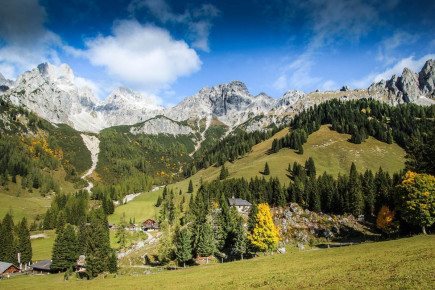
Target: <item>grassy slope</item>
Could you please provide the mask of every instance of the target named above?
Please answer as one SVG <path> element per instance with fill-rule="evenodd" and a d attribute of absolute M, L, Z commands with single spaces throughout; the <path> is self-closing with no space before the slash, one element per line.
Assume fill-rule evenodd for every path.
<path fill-rule="evenodd" d="M 21 189 L 21 177 L 17 175 L 17 183 L 10 182 L 7 186 L 9 190 L 6 190 L 5 187 L 0 187 L 0 218 L 2 219 L 7 212 L 12 212 L 12 214 L 15 224 L 20 221 L 24 216 L 27 218 L 29 225 L 39 213 L 39 215 L 45 214 L 51 203 L 50 197 L 42 197 L 37 189 L 32 189 L 31 193 L 26 189 Z M 66 174 L 62 167 L 52 173 L 54 179 L 60 186 L 61 191 L 65 193 L 73 193 L 77 191 L 72 183 L 65 180 Z"/>
<path fill-rule="evenodd" d="M 34 235 L 44 233 L 46 234 L 46 238 L 42 238 L 34 239 L 31 240 L 32 248 L 32 262 L 39 261 L 46 259 L 51 259 L 52 253 L 52 249 L 56 235 L 55 230 L 45 230 L 47 231 L 43 231 L 31 232 L 31 235 Z"/>
<path fill-rule="evenodd" d="M 100 278 L 90 281 L 63 281 L 63 274 L 55 275 L 19 277 L 1 282 L 3 289 L 34 289 L 36 285 L 42 289 L 69 288 L 81 289 L 85 288 L 98 289 L 126 289 L 149 288 L 159 289 L 166 288 L 188 289 L 197 288 L 217 289 L 224 288 L 255 288 L 259 287 L 276 288 L 291 288 L 295 289 L 306 288 L 314 289 L 321 288 L 343 288 L 347 289 L 360 288 L 433 288 L 435 281 L 435 236 L 416 236 L 410 238 L 316 251 L 298 251 L 292 248 L 286 255 L 262 256 L 254 259 L 223 264 L 216 264 L 198 267 L 177 271 L 169 271 L 156 274 L 133 277 L 129 275 L 104 279 Z M 137 269 L 138 274 L 144 269 Z"/>
<path fill-rule="evenodd" d="M 314 159 L 318 174 L 322 174 L 325 170 L 335 176 L 339 173 L 348 173 L 352 162 L 355 162 L 357 169 L 361 172 L 368 168 L 374 172 L 378 170 L 380 165 L 385 170 L 391 173 L 396 172 L 403 168 L 405 151 L 396 144 L 386 144 L 371 137 L 364 143 L 359 145 L 348 142 L 350 135 L 338 133 L 329 129 L 328 126 L 322 126 L 320 130 L 309 136 L 308 141 L 304 146 L 304 154 L 300 155 L 287 148 L 281 150 L 277 153 L 268 155 L 267 153 L 270 148 L 274 138 L 279 138 L 288 133 L 287 129 L 281 131 L 271 138 L 254 146 L 251 152 L 244 157 L 226 165 L 230 174 L 229 178 L 242 178 L 249 179 L 256 176 L 263 177 L 260 172 L 263 171 L 265 162 L 268 162 L 272 176 L 277 176 L 282 183 L 289 184 L 287 168 L 289 163 L 296 161 L 303 165 L 310 156 Z M 135 217 L 137 221 L 143 221 L 148 218 L 154 217 L 157 212 L 154 204 L 162 190 L 155 192 L 143 194 L 128 204 L 117 208 L 114 215 L 109 217 L 110 222 L 118 223 L 121 216 L 125 211 L 127 219 Z M 195 175 L 191 177 L 196 191 L 199 187 L 201 178 L 209 182 L 218 178 L 221 168 L 210 167 L 200 171 Z M 190 178 L 169 186 L 177 191 L 181 188 L 183 193 L 187 192 L 188 185 Z M 189 194 L 185 194 L 187 204 L 190 198 Z"/>

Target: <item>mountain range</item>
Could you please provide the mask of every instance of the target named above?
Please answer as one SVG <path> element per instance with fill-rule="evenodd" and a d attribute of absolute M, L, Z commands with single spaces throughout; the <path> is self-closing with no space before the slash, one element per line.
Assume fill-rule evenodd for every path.
<path fill-rule="evenodd" d="M 129 130 L 134 134 L 142 133 L 155 135 L 161 133 L 177 135 L 182 134 L 187 135 L 201 131 L 203 135 L 214 119 L 228 128 L 227 133 L 239 127 L 248 131 L 263 130 L 274 124 L 278 125 L 306 108 L 333 98 L 348 100 L 363 98 L 372 98 L 393 105 L 412 103 L 427 105 L 435 104 L 435 60 L 428 60 L 418 74 L 405 67 L 401 76 L 394 75 L 391 79 L 373 83 L 369 88 L 351 90 L 347 85 L 336 91 L 318 91 L 307 93 L 293 89 L 287 92 L 280 98 L 275 99 L 263 93 L 253 96 L 243 82 L 236 81 L 211 87 L 203 87 L 195 96 L 188 97 L 174 107 L 166 108 L 154 105 L 139 93 L 122 86 L 116 89 L 103 101 L 97 100 L 90 88 L 75 86 L 73 70 L 65 63 L 58 67 L 47 63 L 40 64 L 37 68 L 23 73 L 14 81 L 5 79 L 0 73 L 0 97 L 9 101 L 16 106 L 22 106 L 55 124 L 66 123 L 77 130 L 96 133 L 106 128 L 114 126 L 139 124 Z"/>

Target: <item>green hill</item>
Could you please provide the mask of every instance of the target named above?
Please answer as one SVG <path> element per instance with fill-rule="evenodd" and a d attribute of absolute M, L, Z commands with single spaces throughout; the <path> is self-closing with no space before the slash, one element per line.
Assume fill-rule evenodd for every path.
<path fill-rule="evenodd" d="M 11 212 L 15 221 L 21 220 L 23 216 L 27 217 L 29 222 L 33 221 L 37 215 L 43 214 L 50 205 L 51 194 L 60 192 L 69 193 L 75 192 L 86 185 L 86 181 L 79 179 L 83 172 L 91 167 L 90 153 L 86 147 L 79 132 L 64 124 L 60 124 L 55 126 L 22 108 L 14 106 L 4 101 L 0 101 L 0 219 L 8 212 Z"/>
<path fill-rule="evenodd" d="M 351 135 L 338 133 L 329 129 L 329 125 L 324 125 L 317 131 L 309 136 L 307 141 L 304 145 L 305 150 L 303 155 L 297 154 L 294 149 L 282 148 L 278 153 L 270 154 L 270 150 L 273 140 L 287 134 L 288 129 L 281 130 L 270 138 L 254 146 L 251 152 L 233 162 L 228 162 L 224 165 L 229 169 L 229 178 L 242 178 L 249 179 L 256 176 L 263 177 L 262 173 L 266 161 L 270 166 L 271 177 L 278 177 L 283 185 L 290 182 L 287 169 L 289 163 L 297 162 L 303 165 L 310 156 L 314 159 L 318 176 L 325 171 L 336 176 L 339 173 L 348 173 L 353 161 L 356 165 L 357 169 L 361 172 L 369 169 L 375 172 L 381 167 L 392 174 L 404 169 L 405 151 L 395 143 L 389 144 L 382 142 L 370 137 L 363 144 L 355 144 L 348 141 Z M 158 196 L 162 194 L 162 188 L 158 191 L 145 193 L 129 203 L 116 208 L 114 215 L 109 216 L 109 221 L 117 223 L 124 212 L 127 218 L 135 218 L 138 222 L 156 216 L 158 209 L 154 207 Z M 192 180 L 195 190 L 199 188 L 201 180 L 206 183 L 218 178 L 220 173 L 220 167 L 211 167 L 199 171 L 193 176 L 187 179 L 168 186 L 177 192 L 181 189 L 188 203 L 191 195 L 187 193 L 189 181 Z M 182 196 L 176 195 L 178 203 Z"/>

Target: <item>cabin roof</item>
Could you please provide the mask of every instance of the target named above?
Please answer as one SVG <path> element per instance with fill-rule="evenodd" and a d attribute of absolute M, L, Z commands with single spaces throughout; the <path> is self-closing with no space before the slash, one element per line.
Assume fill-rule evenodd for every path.
<path fill-rule="evenodd" d="M 237 198 L 228 198 L 229 205 L 232 206 L 252 206 L 252 204 L 247 201 L 243 199 Z"/>
<path fill-rule="evenodd" d="M 51 260 L 42 260 L 42 261 L 35 263 L 32 266 L 33 269 L 40 270 L 50 271 L 51 270 L 51 266 L 52 262 Z"/>
<path fill-rule="evenodd" d="M 0 274 L 4 273 L 4 272 L 12 266 L 18 269 L 16 266 L 11 263 L 4 262 L 0 262 Z"/>

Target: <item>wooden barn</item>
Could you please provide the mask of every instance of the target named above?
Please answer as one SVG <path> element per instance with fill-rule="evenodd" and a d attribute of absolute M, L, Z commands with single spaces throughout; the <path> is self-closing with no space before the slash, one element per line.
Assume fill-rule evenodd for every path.
<path fill-rule="evenodd" d="M 17 267 L 11 263 L 4 262 L 0 262 L 0 275 L 4 277 L 10 275 L 14 273 L 18 273 L 20 271 L 18 267 Z"/>
<path fill-rule="evenodd" d="M 158 230 L 160 229 L 159 225 L 157 221 L 153 219 L 149 219 L 142 223 L 142 229 L 145 231 Z"/>

